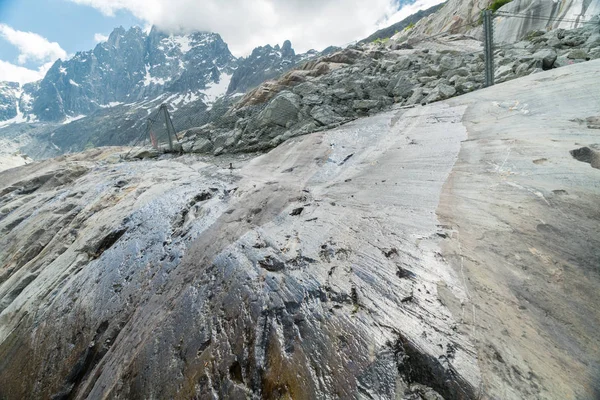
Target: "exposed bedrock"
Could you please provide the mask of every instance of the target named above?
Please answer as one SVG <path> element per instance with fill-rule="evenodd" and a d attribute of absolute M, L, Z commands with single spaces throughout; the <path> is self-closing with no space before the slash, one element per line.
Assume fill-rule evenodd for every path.
<path fill-rule="evenodd" d="M 591 398 L 597 395 L 599 299 L 598 294 L 598 170 L 571 154 L 573 149 L 596 149 L 600 60 L 537 74 L 460 97 L 410 109 L 400 107 L 332 129 L 288 140 L 264 155 L 208 158 L 191 155 L 124 162 L 120 158 L 126 149 L 99 149 L 0 172 L 0 398 L 323 398 L 443 399 L 500 398 L 506 399 Z"/>

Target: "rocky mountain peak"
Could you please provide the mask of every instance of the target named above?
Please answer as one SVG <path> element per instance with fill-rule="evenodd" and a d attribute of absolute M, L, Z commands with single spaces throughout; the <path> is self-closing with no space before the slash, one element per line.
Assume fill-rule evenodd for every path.
<path fill-rule="evenodd" d="M 120 39 L 125 35 L 126 31 L 122 26 L 120 26 L 116 28 L 110 33 L 108 40 L 107 39 L 106 43 L 111 46 L 118 47 L 119 45 Z M 99 46 L 101 45 L 100 43 Z"/>
<path fill-rule="evenodd" d="M 293 48 L 292 47 L 290 40 L 285 40 L 283 44 L 281 49 L 282 57 L 291 57 L 295 56 L 295 52 Z"/>
<path fill-rule="evenodd" d="M 0 82 L 0 120 L 7 120 L 15 117 L 17 112 L 16 108 L 18 101 L 18 95 L 20 87 L 19 83 L 15 82 Z"/>
<path fill-rule="evenodd" d="M 232 75 L 236 60 L 229 50 L 227 45 L 218 34 L 207 32 L 195 32 L 187 34 L 169 34 L 153 27 L 148 35 L 137 26 L 126 30 L 122 27 L 117 27 L 110 35 L 107 41 L 99 44 L 91 51 L 77 52 L 72 59 L 64 61 L 58 60 L 49 71 L 42 81 L 34 102 L 33 113 L 42 121 L 59 121 L 73 116 L 86 115 L 105 106 L 116 103 L 130 103 L 172 92 L 199 92 L 220 81 L 221 74 Z"/>
<path fill-rule="evenodd" d="M 312 52 L 304 54 L 296 55 L 291 43 L 289 40 L 285 40 L 281 46 L 277 45 L 273 46 L 270 45 L 260 46 L 254 49 L 248 57 L 239 59 L 238 67 L 232 77 L 227 93 L 242 93 L 257 86 L 266 80 L 272 79 L 280 75 L 301 61 L 314 55 Z"/>
<path fill-rule="evenodd" d="M 219 34 L 203 31 L 172 33 L 154 26 L 148 32 L 136 27 L 126 29 L 121 26 L 112 31 L 106 41 L 99 43 L 91 50 L 78 52 L 70 59 L 56 61 L 42 80 L 34 84 L 22 86 L 5 84 L 0 92 L 0 128 L 25 136 L 28 143 L 32 140 L 41 144 L 25 150 L 35 157 L 45 157 L 95 146 L 130 143 L 137 138 L 149 114 L 162 103 L 167 103 L 177 129 L 185 129 L 205 124 L 209 119 L 226 112 L 220 104 L 213 111 L 218 99 L 230 93 L 243 92 L 258 85 L 267 79 L 275 78 L 305 59 L 318 56 L 316 50 L 297 56 L 289 40 L 275 46 L 269 45 L 257 47 L 248 57 L 237 59 Z M 26 122 L 36 124 L 25 126 L 19 124 Z M 223 104 L 230 104 L 226 98 Z"/>

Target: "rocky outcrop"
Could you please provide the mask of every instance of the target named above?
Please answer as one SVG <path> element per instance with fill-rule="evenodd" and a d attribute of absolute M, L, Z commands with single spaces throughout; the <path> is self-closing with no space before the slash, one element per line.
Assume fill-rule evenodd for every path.
<path fill-rule="evenodd" d="M 20 95 L 20 87 L 19 83 L 15 82 L 0 82 L 0 121 L 8 120 L 13 118 L 17 116 L 17 108 Z"/>
<path fill-rule="evenodd" d="M 228 94 L 239 93 L 244 93 L 266 81 L 275 78 L 305 60 L 319 55 L 318 51 L 312 50 L 306 53 L 297 55 L 293 49 L 290 41 L 286 40 L 281 47 L 278 44 L 273 47 L 269 45 L 255 48 L 249 56 L 238 60 L 238 65 L 231 79 L 227 92 Z"/>
<path fill-rule="evenodd" d="M 454 329 L 457 320 L 436 299 L 436 281 L 443 278 L 456 296 L 464 297 L 460 281 L 427 247 L 439 241 L 430 194 L 413 217 L 425 242 L 402 232 L 402 208 L 380 206 L 378 212 L 361 210 L 366 193 L 349 196 L 339 182 L 359 180 L 355 166 L 375 162 L 371 155 L 377 143 L 406 144 L 407 138 L 387 129 L 394 112 L 321 136 L 315 135 L 248 162 L 241 158 L 222 158 L 206 163 L 189 156 L 132 162 L 120 161 L 121 149 L 97 149 L 4 172 L 1 176 L 0 333 L 0 393 L 1 397 L 144 397 L 179 398 L 202 396 L 213 391 L 220 398 L 288 396 L 294 398 L 350 397 L 363 392 L 381 398 L 408 397 L 424 393 L 462 398 L 475 398 L 480 381 L 472 342 Z M 434 192 L 439 192 L 454 159 L 450 157 L 436 163 Z M 399 190 L 412 180 L 410 175 L 392 178 L 383 186 Z M 392 172 L 383 161 L 407 159 L 390 153 L 380 158 L 382 171 Z M 448 136 L 447 130 L 429 130 L 431 143 Z M 454 153 L 464 132 L 458 125 L 452 135 Z M 397 221 L 381 233 L 379 219 Z M 373 171 L 367 181 L 380 182 L 386 178 Z M 19 356 L 36 344 L 36 356 Z M 354 226 L 358 233 L 346 233 L 344 226 Z M 404 152 L 419 157 L 411 147 Z M 386 202 L 391 206 L 396 200 L 391 195 Z"/>
<path fill-rule="evenodd" d="M 600 0 L 583 1 L 571 0 L 514 0 L 499 8 L 494 19 L 494 39 L 496 43 L 512 43 L 522 40 L 529 32 L 537 30 L 572 29 L 583 27 L 596 16 L 600 15 Z M 449 34 L 464 33 L 482 40 L 481 12 L 489 7 L 494 2 L 490 0 L 464 1 L 460 0 L 448 0 L 443 7 L 434 13 L 419 20 L 414 27 L 409 30 L 399 32 L 392 37 L 396 40 L 418 40 L 428 36 L 437 35 L 444 33 Z"/>
<path fill-rule="evenodd" d="M 494 21 L 495 27 L 494 38 L 496 43 L 512 43 L 520 40 L 531 31 L 563 29 L 569 30 L 581 27 L 593 21 L 594 17 L 600 16 L 600 0 L 581 1 L 575 0 L 562 0 L 558 1 L 550 0 L 514 0 L 499 9 Z M 502 14 L 515 14 L 519 17 L 513 17 Z"/>
<path fill-rule="evenodd" d="M 236 102 L 219 121 L 214 120 L 201 128 L 202 151 L 218 154 L 225 152 L 248 152 L 261 151 L 275 146 L 292 137 L 332 127 L 385 109 L 394 104 L 407 107 L 435 102 L 476 90 L 483 86 L 484 60 L 480 42 L 464 35 L 445 35 L 433 40 L 414 42 L 410 49 L 398 49 L 399 43 L 392 41 L 380 45 L 368 44 L 356 45 L 333 54 L 315 59 L 273 81 L 267 81 Z M 572 30 L 532 31 L 526 39 L 495 52 L 495 76 L 498 83 L 546 70 L 593 59 L 600 58 L 600 22 Z M 189 143 L 197 140 L 191 130 L 182 134 Z"/>
<path fill-rule="evenodd" d="M 529 32 L 525 40 L 515 43 L 514 46 L 506 47 L 497 52 L 496 68 L 496 79 L 498 83 L 517 76 L 522 76 L 530 73 L 532 66 L 537 70 L 541 69 L 546 70 L 600 58 L 600 20 L 596 19 L 593 23 L 587 24 L 580 28 L 569 30 L 558 29 L 548 32 L 544 30 Z"/>
<path fill-rule="evenodd" d="M 597 141 L 600 60 L 531 76 L 422 107 L 396 108 L 333 129 L 296 138 L 262 156 L 162 156 L 130 162 L 120 159 L 129 150 L 105 147 L 0 172 L 0 398 L 258 398 L 501 399 L 594 398 L 599 391 L 596 363 L 600 356 L 597 327 L 600 322 L 597 225 L 598 171 L 585 161 Z"/>
<path fill-rule="evenodd" d="M 399 40 L 403 41 L 409 39 L 417 40 L 424 37 L 445 33 L 448 34 L 462 34 L 470 32 L 472 36 L 478 36 L 476 32 L 481 32 L 478 28 L 481 24 L 481 11 L 488 7 L 492 0 L 475 0 L 471 1 L 457 0 L 447 0 L 441 8 L 434 13 L 421 19 L 410 30 L 397 32 L 392 38 L 395 40 Z M 472 30 L 476 30 L 475 34 Z"/>
<path fill-rule="evenodd" d="M 386 28 L 377 31 L 363 40 L 359 41 L 359 43 L 370 43 L 379 40 L 383 41 L 388 39 L 397 34 L 410 31 L 414 26 L 418 22 L 425 17 L 426 17 L 437 12 L 446 3 L 442 3 L 423 10 L 419 10 L 414 14 Z"/>

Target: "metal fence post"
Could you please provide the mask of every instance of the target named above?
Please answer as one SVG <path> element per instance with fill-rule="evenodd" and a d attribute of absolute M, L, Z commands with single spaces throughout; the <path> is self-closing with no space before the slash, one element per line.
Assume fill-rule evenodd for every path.
<path fill-rule="evenodd" d="M 493 35 L 493 18 L 491 10 L 484 10 L 483 15 L 484 46 L 485 74 L 485 87 L 488 87 L 494 85 L 494 66 Z"/>
<path fill-rule="evenodd" d="M 162 111 L 165 123 L 165 126 L 168 138 L 169 150 L 173 151 L 174 147 L 173 146 L 173 138 L 176 134 L 169 114 L 167 105 L 164 103 L 162 103 L 159 109 L 159 113 L 160 112 Z"/>

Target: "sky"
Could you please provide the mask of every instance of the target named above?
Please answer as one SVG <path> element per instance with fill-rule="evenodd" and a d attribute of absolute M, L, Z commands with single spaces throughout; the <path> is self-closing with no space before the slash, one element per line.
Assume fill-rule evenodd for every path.
<path fill-rule="evenodd" d="M 397 22 L 419 10 L 438 4 L 443 0 L 416 0 L 412 5 L 413 0 L 0 0 L 0 81 L 15 81 L 24 83 L 40 79 L 57 59 L 68 59 L 78 51 L 90 50 L 99 42 L 105 40 L 114 28 L 120 26 L 127 28 L 138 26 L 147 29 L 154 24 L 166 32 L 183 33 L 196 30 L 217 32 L 222 36 L 235 56 L 246 56 L 255 47 L 267 44 L 280 44 L 288 38 L 297 52 L 304 52 L 310 49 L 320 50 L 331 45 L 342 46 L 363 38 L 379 29 Z"/>

